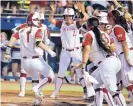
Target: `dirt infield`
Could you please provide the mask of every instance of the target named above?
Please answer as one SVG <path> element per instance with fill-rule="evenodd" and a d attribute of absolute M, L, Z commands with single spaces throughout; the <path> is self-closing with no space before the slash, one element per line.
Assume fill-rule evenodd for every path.
<path fill-rule="evenodd" d="M 62 88 L 58 99 L 52 99 L 49 97 L 52 93 L 54 89 L 54 84 L 50 84 L 46 86 L 46 87 L 43 91 L 45 95 L 45 99 L 43 101 L 42 106 L 44 105 L 47 106 L 81 106 L 79 105 L 84 106 L 86 106 L 88 103 L 85 101 L 84 101 L 82 97 L 83 95 L 81 86 L 77 85 L 73 85 L 63 84 L 63 87 Z M 30 89 L 31 89 L 31 84 L 28 82 L 26 85 L 26 96 L 22 98 L 21 98 L 17 96 L 19 92 L 19 82 L 6 82 L 2 81 L 1 86 L 2 90 L 1 95 L 2 100 L 1 103 L 2 106 L 33 106 L 33 94 Z"/>
<path fill-rule="evenodd" d="M 83 96 L 83 92 L 81 87 L 80 85 L 76 85 L 64 84 L 63 85 L 61 89 L 61 91 L 58 99 L 52 99 L 49 97 L 52 93 L 54 89 L 54 84 L 49 84 L 44 88 L 43 92 L 45 95 L 45 99 L 43 101 L 41 106 L 72 106 L 88 106 L 88 101 L 84 101 L 82 97 Z M 1 106 L 33 106 L 33 92 L 31 90 L 31 84 L 29 81 L 26 85 L 26 96 L 22 98 L 18 97 L 19 89 L 19 82 L 8 82 L 2 81 L 1 84 Z M 107 105 L 102 105 L 105 106 Z"/>

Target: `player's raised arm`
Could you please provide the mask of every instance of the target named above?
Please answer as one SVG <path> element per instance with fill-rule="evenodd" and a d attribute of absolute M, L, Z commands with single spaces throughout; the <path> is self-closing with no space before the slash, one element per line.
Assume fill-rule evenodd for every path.
<path fill-rule="evenodd" d="M 119 10 L 120 9 L 124 14 L 124 18 L 125 16 L 126 20 L 132 23 L 133 23 L 132 15 L 120 4 L 117 0 L 113 0 L 113 1 L 115 5 L 117 10 Z M 131 0 L 131 1 L 132 1 L 133 0 Z"/>
<path fill-rule="evenodd" d="M 54 16 L 56 9 L 56 5 L 52 3 L 50 4 L 51 12 L 49 16 L 49 21 L 53 24 L 59 27 L 61 27 L 62 23 L 62 21 L 58 20 L 55 19 Z"/>
<path fill-rule="evenodd" d="M 56 11 L 56 5 L 52 3 L 50 4 L 51 12 L 49 16 L 49 20 L 52 24 L 56 24 L 56 18 L 55 20 L 54 15 Z"/>
<path fill-rule="evenodd" d="M 84 2 L 78 2 L 77 6 L 78 4 L 78 10 L 81 16 L 82 16 L 80 20 L 78 22 L 79 25 L 81 25 L 88 20 L 88 15 L 85 11 Z"/>

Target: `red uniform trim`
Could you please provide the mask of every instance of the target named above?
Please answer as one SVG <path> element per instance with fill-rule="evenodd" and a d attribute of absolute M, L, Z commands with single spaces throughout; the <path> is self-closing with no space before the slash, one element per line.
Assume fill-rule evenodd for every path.
<path fill-rule="evenodd" d="M 87 33 L 85 36 L 85 38 L 82 44 L 82 46 L 91 45 L 93 40 L 92 36 L 90 35 L 92 34 Z"/>
<path fill-rule="evenodd" d="M 25 77 L 26 79 L 27 75 L 28 74 L 23 73 L 21 73 L 20 77 Z"/>
<path fill-rule="evenodd" d="M 41 29 L 37 30 L 37 31 L 35 35 L 35 38 L 42 38 L 42 34 L 43 34 Z"/>
<path fill-rule="evenodd" d="M 27 23 L 25 23 L 21 25 L 20 24 L 19 29 L 23 29 L 23 28 L 27 27 Z"/>
<path fill-rule="evenodd" d="M 16 37 L 14 38 L 19 39 L 19 33 L 17 31 L 14 35 L 13 33 L 13 37 Z"/>
<path fill-rule="evenodd" d="M 127 90 L 132 91 L 133 89 L 133 85 L 129 85 L 127 88 Z"/>
<path fill-rule="evenodd" d="M 114 33 L 118 41 L 121 42 L 125 40 L 126 40 L 125 34 L 126 34 L 125 30 L 123 28 L 119 27 L 115 27 L 114 29 Z"/>

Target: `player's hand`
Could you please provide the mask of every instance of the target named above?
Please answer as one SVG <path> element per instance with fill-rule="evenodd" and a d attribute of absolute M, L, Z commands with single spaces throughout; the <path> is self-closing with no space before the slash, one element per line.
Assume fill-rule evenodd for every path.
<path fill-rule="evenodd" d="M 51 55 L 51 57 L 55 57 L 56 55 L 56 53 L 54 51 Z"/>
<path fill-rule="evenodd" d="M 53 3 L 51 3 L 50 6 L 52 12 L 55 13 L 56 9 L 56 5 Z"/>
<path fill-rule="evenodd" d="M 11 58 L 11 56 L 7 54 L 5 54 L 4 58 L 10 60 Z"/>
<path fill-rule="evenodd" d="M 55 52 L 51 50 L 49 53 L 51 56 L 51 57 L 55 57 L 56 55 L 56 53 Z"/>

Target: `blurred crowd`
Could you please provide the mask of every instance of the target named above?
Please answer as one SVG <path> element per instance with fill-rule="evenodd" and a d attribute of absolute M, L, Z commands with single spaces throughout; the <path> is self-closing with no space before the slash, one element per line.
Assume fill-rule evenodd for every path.
<path fill-rule="evenodd" d="M 11 72 L 12 72 L 13 75 L 16 81 L 18 80 L 19 73 L 18 75 L 17 72 L 20 72 L 21 66 L 21 62 L 20 57 L 21 59 L 20 54 L 20 45 L 19 41 L 16 42 L 13 47 L 12 52 L 12 59 L 10 60 L 4 58 L 5 52 L 8 42 L 7 38 L 7 34 L 5 32 L 1 32 L 0 35 L 0 39 L 1 45 L 0 43 L 1 51 L 1 75 L 4 76 L 8 76 L 8 73 Z M 3 79 L 5 80 L 9 80 L 8 77 L 6 78 Z"/>
<path fill-rule="evenodd" d="M 109 11 L 115 8 L 116 6 L 116 4 L 112 1 L 116 1 L 114 0 L 43 0 L 39 1 L 31 0 L 25 0 L 9 1 L 1 0 L 1 6 L 0 11 L 1 15 L 3 13 L 14 13 L 12 14 L 21 13 L 29 12 L 33 13 L 36 9 L 38 9 L 42 12 L 46 14 L 49 14 L 50 10 L 50 3 L 54 2 L 57 5 L 56 14 L 63 14 L 64 8 L 70 6 L 74 8 L 76 11 L 76 7 L 73 7 L 74 4 L 78 4 L 76 3 L 79 2 L 84 1 L 84 3 L 86 11 L 89 15 L 96 14 L 100 11 Z M 133 1 L 127 0 L 129 1 L 123 0 L 119 1 L 119 3 L 128 10 L 129 10 L 129 4 L 131 4 L 132 5 Z M 130 7 L 132 8 L 133 8 L 133 7 Z"/>

